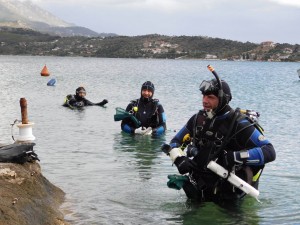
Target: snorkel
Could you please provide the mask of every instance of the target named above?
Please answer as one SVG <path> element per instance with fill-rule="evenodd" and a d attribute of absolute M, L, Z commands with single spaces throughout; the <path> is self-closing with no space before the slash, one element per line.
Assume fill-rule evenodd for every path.
<path fill-rule="evenodd" d="M 221 80 L 220 80 L 218 75 L 214 69 L 211 65 L 208 65 L 207 67 L 212 73 L 214 75 L 219 86 L 218 95 L 219 103 L 216 109 L 215 108 L 215 113 L 217 113 L 220 109 L 221 111 L 221 109 L 223 102 L 224 93 L 223 91 L 222 84 Z"/>

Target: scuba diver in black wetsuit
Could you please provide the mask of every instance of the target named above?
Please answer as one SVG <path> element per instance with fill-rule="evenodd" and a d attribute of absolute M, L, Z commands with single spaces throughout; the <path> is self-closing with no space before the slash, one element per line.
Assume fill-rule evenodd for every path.
<path fill-rule="evenodd" d="M 165 132 L 166 128 L 166 118 L 164 110 L 158 99 L 153 99 L 155 89 L 153 83 L 149 81 L 142 84 L 141 91 L 141 98 L 132 101 L 127 105 L 126 111 L 132 113 L 141 123 L 140 127 L 137 127 L 133 121 L 129 118 L 122 119 L 121 128 L 124 132 L 132 134 L 145 134 L 150 133 L 154 136 L 160 136 Z"/>
<path fill-rule="evenodd" d="M 181 185 L 186 194 L 188 198 L 200 201 L 222 202 L 226 200 L 235 200 L 244 197 L 245 193 L 239 189 L 234 187 L 228 180 L 220 177 L 207 168 L 208 163 L 212 160 L 214 160 L 229 171 L 233 171 L 239 177 L 257 189 L 258 187 L 258 180 L 266 163 L 276 160 L 276 154 L 272 145 L 265 137 L 262 133 L 261 127 L 238 109 L 234 110 L 228 104 L 232 97 L 229 86 L 224 80 L 220 81 L 215 73 L 216 78 L 209 81 L 203 81 L 200 85 L 200 90 L 203 96 L 203 109 L 189 119 L 187 123 L 176 135 L 171 141 L 169 145 L 165 144 L 162 146 L 162 150 L 169 155 L 172 161 L 176 166 L 180 174 L 187 174 L 179 178 L 185 178 Z M 186 155 L 182 150 L 187 146 Z"/>
<path fill-rule="evenodd" d="M 104 106 L 104 105 L 109 102 L 105 99 L 101 102 L 97 103 L 93 103 L 85 98 L 86 94 L 86 92 L 84 88 L 82 87 L 78 87 L 76 90 L 76 94 L 74 95 L 67 95 L 65 102 L 63 105 L 64 106 L 72 108 L 81 108 L 85 106 L 91 106 L 95 105 L 100 106 Z"/>

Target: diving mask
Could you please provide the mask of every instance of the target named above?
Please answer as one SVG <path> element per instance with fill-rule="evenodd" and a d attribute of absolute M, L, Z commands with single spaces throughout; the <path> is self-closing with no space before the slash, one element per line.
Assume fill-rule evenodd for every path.
<path fill-rule="evenodd" d="M 81 91 L 78 92 L 78 96 L 83 97 L 87 96 L 86 95 L 86 92 L 81 90 Z"/>
<path fill-rule="evenodd" d="M 210 81 L 203 80 L 199 87 L 199 89 L 202 93 L 203 94 L 207 95 L 210 94 L 216 94 L 217 96 L 218 92 L 219 89 L 214 82 Z"/>

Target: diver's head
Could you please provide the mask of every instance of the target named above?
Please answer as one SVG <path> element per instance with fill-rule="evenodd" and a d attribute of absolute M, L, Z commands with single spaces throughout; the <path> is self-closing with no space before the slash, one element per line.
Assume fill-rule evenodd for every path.
<path fill-rule="evenodd" d="M 78 87 L 76 90 L 76 97 L 77 99 L 81 99 L 85 98 L 86 94 L 86 89 L 85 91 L 84 87 Z"/>
<path fill-rule="evenodd" d="M 204 80 L 200 85 L 199 89 L 201 92 L 203 96 L 203 106 L 206 111 L 212 110 L 216 113 L 223 109 L 231 100 L 232 98 L 231 91 L 229 85 L 223 80 L 221 80 L 221 85 L 222 87 L 220 88 L 218 83 L 216 79 L 213 79 L 209 81 Z"/>
<path fill-rule="evenodd" d="M 146 82 L 142 84 L 141 91 L 141 99 L 146 102 L 151 100 L 154 94 L 155 88 L 153 83 L 149 81 L 146 81 Z"/>

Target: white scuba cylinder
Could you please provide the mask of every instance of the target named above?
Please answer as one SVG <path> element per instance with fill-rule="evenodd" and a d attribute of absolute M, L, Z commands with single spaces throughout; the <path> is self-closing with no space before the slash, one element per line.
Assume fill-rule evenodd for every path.
<path fill-rule="evenodd" d="M 233 185 L 241 190 L 245 193 L 253 197 L 258 201 L 259 191 L 249 184 L 234 174 L 231 171 L 228 177 L 228 171 L 224 168 L 218 164 L 214 161 L 210 161 L 207 167 L 209 169 L 218 175 L 223 178 L 228 178 L 227 180 Z"/>

